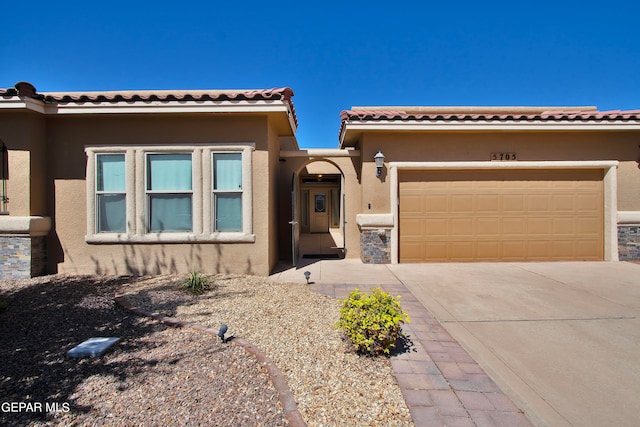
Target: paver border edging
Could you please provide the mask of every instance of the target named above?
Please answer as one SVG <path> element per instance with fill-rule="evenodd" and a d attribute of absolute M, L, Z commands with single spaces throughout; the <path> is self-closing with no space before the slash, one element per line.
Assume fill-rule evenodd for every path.
<path fill-rule="evenodd" d="M 242 347 L 246 351 L 254 356 L 261 366 L 266 370 L 277 393 L 284 412 L 284 416 L 292 427 L 306 427 L 307 425 L 298 409 L 292 392 L 288 385 L 285 377 L 277 366 L 256 346 L 241 338 L 234 337 L 229 343 Z M 114 301 L 125 309 L 139 315 L 149 317 L 171 326 L 188 328 L 200 331 L 217 337 L 218 331 L 195 323 L 182 321 L 174 318 L 151 312 L 145 310 L 134 306 L 125 298 L 126 294 L 119 293 L 114 296 Z"/>

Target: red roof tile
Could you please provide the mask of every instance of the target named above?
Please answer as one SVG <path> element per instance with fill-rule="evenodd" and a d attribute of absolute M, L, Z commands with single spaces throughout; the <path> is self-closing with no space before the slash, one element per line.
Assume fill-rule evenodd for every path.
<path fill-rule="evenodd" d="M 347 122 L 370 121 L 389 121 L 454 122 L 513 122 L 544 121 L 548 122 L 559 121 L 581 122 L 594 121 L 640 121 L 640 110 L 620 110 L 598 111 L 596 107 L 353 107 L 352 110 L 345 110 L 340 113 L 341 123 L 339 134 L 339 138 L 343 135 Z"/>
<path fill-rule="evenodd" d="M 640 120 L 640 110 L 622 110 L 600 111 L 594 109 L 576 110 L 571 109 L 563 110 L 542 110 L 538 112 L 510 112 L 506 109 L 502 112 L 480 111 L 476 112 L 414 112 L 399 110 L 383 110 L 355 109 L 342 111 L 340 115 L 343 122 L 348 121 L 390 121 L 394 120 L 405 121 L 525 121 L 559 121 L 563 120 L 576 121 L 589 121 L 594 120 L 603 121 L 626 120 Z"/>
<path fill-rule="evenodd" d="M 26 82 L 18 82 L 14 88 L 0 89 L 0 97 L 22 96 L 41 100 L 46 103 L 63 104 L 103 102 L 114 103 L 118 102 L 155 101 L 163 102 L 180 101 L 256 101 L 281 100 L 287 102 L 291 109 L 297 126 L 297 119 L 292 99 L 294 94 L 292 89 L 287 87 L 281 88 L 250 90 L 168 90 L 122 91 L 76 92 L 37 92 L 34 86 Z"/>

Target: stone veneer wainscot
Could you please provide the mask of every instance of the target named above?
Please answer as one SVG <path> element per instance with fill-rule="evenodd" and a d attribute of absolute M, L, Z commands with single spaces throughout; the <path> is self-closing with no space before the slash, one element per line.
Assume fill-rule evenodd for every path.
<path fill-rule="evenodd" d="M 0 279 L 23 279 L 47 274 L 47 262 L 46 239 L 51 226 L 50 218 L 44 217 L 26 217 L 0 216 Z"/>
<path fill-rule="evenodd" d="M 391 261 L 390 251 L 391 253 L 390 237 L 391 235 L 390 230 L 382 229 L 361 229 L 360 237 L 361 253 L 361 260 L 366 264 L 389 264 Z"/>
<path fill-rule="evenodd" d="M 640 225 L 619 225 L 618 230 L 618 239 L 619 257 L 620 261 L 640 261 Z"/>
<path fill-rule="evenodd" d="M 392 234 L 391 230 L 393 226 L 393 214 L 360 214 L 356 216 L 356 221 L 360 228 L 360 241 L 361 259 L 363 263 L 372 264 L 387 264 L 391 263 Z"/>

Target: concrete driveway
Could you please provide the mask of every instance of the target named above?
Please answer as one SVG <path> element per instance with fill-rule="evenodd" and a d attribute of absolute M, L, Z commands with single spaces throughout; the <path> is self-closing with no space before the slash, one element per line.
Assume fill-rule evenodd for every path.
<path fill-rule="evenodd" d="M 554 426 L 637 426 L 640 421 L 640 265 L 628 263 L 586 262 L 557 262 L 551 263 L 403 264 L 386 266 L 396 279 L 404 283 L 512 399 L 535 424 Z"/>

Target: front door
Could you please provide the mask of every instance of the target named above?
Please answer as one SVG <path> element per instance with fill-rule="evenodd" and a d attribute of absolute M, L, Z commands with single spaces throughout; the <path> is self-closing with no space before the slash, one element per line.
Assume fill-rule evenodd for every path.
<path fill-rule="evenodd" d="M 329 191 L 325 190 L 311 190 L 309 199 L 310 207 L 309 205 L 310 219 L 310 232 L 315 233 L 327 233 L 329 230 L 329 202 L 328 197 Z"/>

